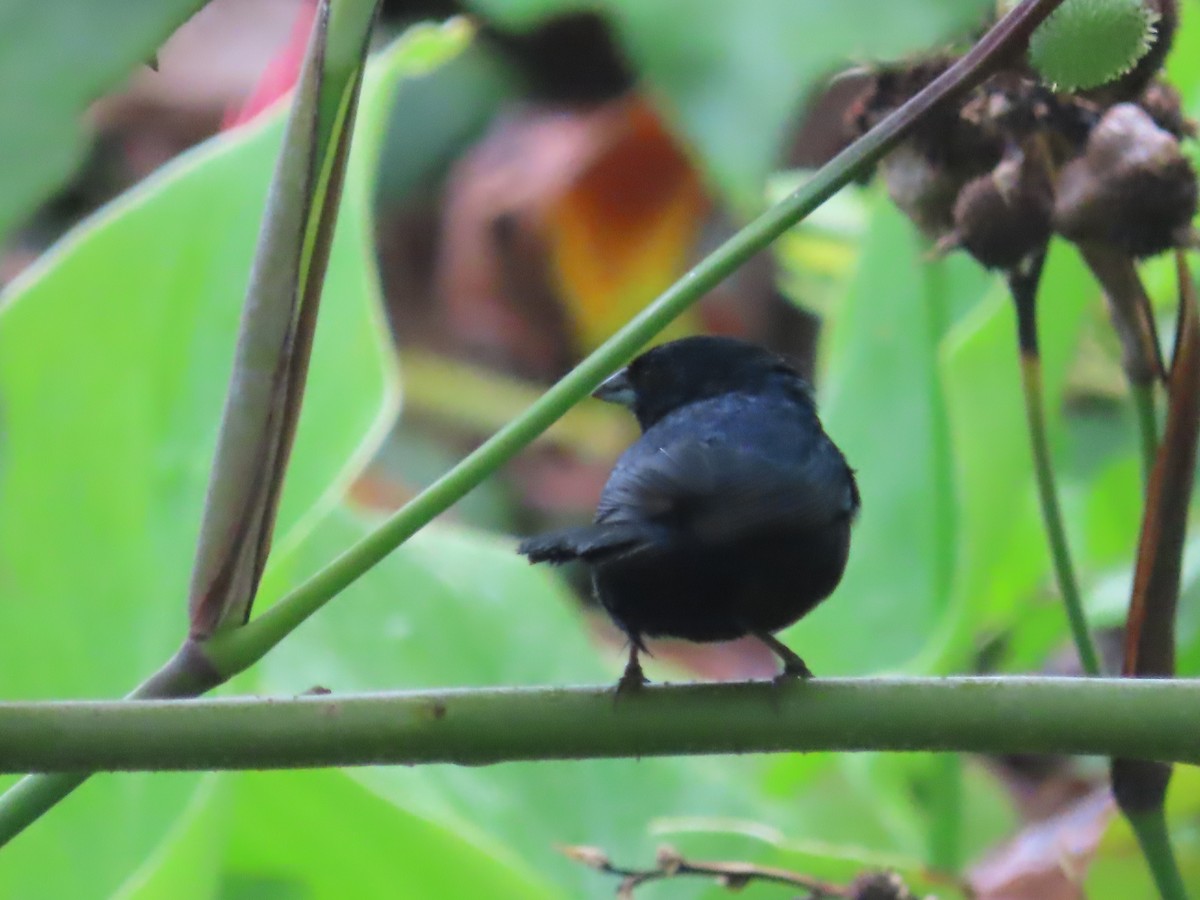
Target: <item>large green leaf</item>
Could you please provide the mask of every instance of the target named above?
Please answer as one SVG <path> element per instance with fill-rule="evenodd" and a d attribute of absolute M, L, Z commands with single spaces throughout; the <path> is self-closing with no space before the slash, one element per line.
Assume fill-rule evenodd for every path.
<path fill-rule="evenodd" d="M 168 656 L 186 631 L 185 597 L 190 564 L 258 225 L 281 133 L 280 113 L 200 147 L 80 227 L 10 291 L 0 315 L 0 396 L 6 439 L 0 506 L 0 693 L 7 697 L 114 696 L 129 689 Z M 393 366 L 378 306 L 369 217 L 374 165 L 390 99 L 401 75 L 425 70 L 462 45 L 462 30 L 422 29 L 372 64 L 364 90 L 359 131 L 326 281 L 326 303 L 317 332 L 308 390 L 279 516 L 277 548 L 301 537 L 304 523 L 337 498 L 381 438 L 396 410 Z M 124 881 L 168 832 L 167 823 L 182 811 L 196 778 L 97 778 L 53 815 L 16 840 L 0 859 L 0 894 L 19 896 L 88 896 L 104 893 Z"/>
<path fill-rule="evenodd" d="M 151 58 L 160 44 L 183 22 L 205 4 L 206 0 L 134 0 L 113 4 L 74 0 L 59 0 L 53 3 L 30 3 L 23 0 L 1 0 L 0 5 L 0 82 L 8 86 L 0 95 L 0 121 L 5 123 L 5 163 L 0 168 L 0 242 L 15 224 L 67 178 L 78 163 L 84 144 L 80 121 L 87 104 L 118 83 L 127 73 Z"/>
<path fill-rule="evenodd" d="M 314 772 L 280 772 L 230 776 L 237 799 L 228 839 L 220 896 L 230 898 L 304 898 L 350 896 L 358 898 L 437 897 L 541 898 L 555 896 L 546 880 L 537 873 L 504 856 L 473 845 L 463 836 L 385 801 L 345 773 L 331 770 Z"/>
<path fill-rule="evenodd" d="M 1032 461 L 1018 362 L 1014 305 L 1005 285 L 997 282 L 991 292 L 950 334 L 941 353 L 941 376 L 944 383 L 956 465 L 956 480 L 961 514 L 957 537 L 961 552 L 957 566 L 955 592 L 962 618 L 948 635 L 960 665 L 972 649 L 962 644 L 982 621 L 993 627 L 1006 623 L 1032 588 L 1049 574 L 1049 558 L 1034 491 Z M 1087 305 L 1098 300 L 1098 291 L 1071 247 L 1054 244 L 1047 262 L 1038 304 L 1039 339 L 1043 361 L 1044 402 L 1050 439 L 1055 442 L 1062 433 L 1062 400 L 1067 369 L 1074 356 Z"/>
<path fill-rule="evenodd" d="M 864 505 L 853 535 L 849 566 L 843 583 L 829 600 L 791 630 L 789 640 L 818 674 L 843 675 L 892 669 L 918 657 L 947 611 L 955 544 L 950 445 L 937 366 L 937 348 L 956 312 L 979 297 L 989 280 L 967 260 L 955 258 L 938 265 L 921 262 L 925 251 L 910 224 L 888 204 L 878 201 L 853 286 L 834 314 L 823 356 L 822 415 L 827 429 L 856 470 Z"/>
<path fill-rule="evenodd" d="M 218 887 L 222 861 L 227 845 L 230 820 L 230 782 L 216 774 L 202 779 L 187 805 L 175 818 L 160 844 L 113 894 L 121 900 L 154 900 L 165 896 L 176 900 L 205 900 L 214 896 Z"/>

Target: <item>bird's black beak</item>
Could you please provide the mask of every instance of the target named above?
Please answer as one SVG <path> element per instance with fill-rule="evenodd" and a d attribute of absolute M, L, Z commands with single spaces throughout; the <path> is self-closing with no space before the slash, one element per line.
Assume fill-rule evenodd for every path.
<path fill-rule="evenodd" d="M 592 396 L 598 399 L 627 407 L 633 408 L 636 398 L 636 393 L 629 379 L 627 368 L 622 368 L 608 378 L 595 389 Z"/>

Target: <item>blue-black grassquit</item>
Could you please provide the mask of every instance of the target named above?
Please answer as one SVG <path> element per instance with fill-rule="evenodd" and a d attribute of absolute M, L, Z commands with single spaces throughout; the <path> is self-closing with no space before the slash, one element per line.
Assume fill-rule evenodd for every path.
<path fill-rule="evenodd" d="M 815 608 L 839 583 L 847 560 L 851 525 L 860 503 L 853 472 L 820 425 L 808 383 L 781 358 L 757 346 L 729 338 L 695 336 L 650 349 L 601 385 L 595 396 L 631 407 L 644 433 L 619 459 L 601 495 L 594 523 L 529 538 L 518 549 L 533 562 L 582 560 L 590 565 L 597 598 L 630 641 L 630 658 L 619 687 L 631 687 L 644 681 L 638 658 L 643 636 L 669 636 L 707 643 L 754 634 L 783 659 L 785 675 L 811 675 L 803 660 L 772 635 Z"/>

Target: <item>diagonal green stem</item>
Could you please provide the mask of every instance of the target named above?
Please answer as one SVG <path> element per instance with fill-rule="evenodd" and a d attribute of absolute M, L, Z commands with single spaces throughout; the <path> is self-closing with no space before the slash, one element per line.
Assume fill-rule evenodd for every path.
<path fill-rule="evenodd" d="M 743 228 L 649 305 L 519 416 L 392 516 L 378 528 L 248 624 L 213 636 L 206 647 L 210 660 L 227 678 L 253 664 L 301 623 L 535 439 L 693 303 L 899 143 L 930 110 L 980 83 L 998 63 L 1022 44 L 1036 27 L 1062 0 L 1023 0 L 967 53 L 926 88 L 831 160 L 798 190 Z"/>

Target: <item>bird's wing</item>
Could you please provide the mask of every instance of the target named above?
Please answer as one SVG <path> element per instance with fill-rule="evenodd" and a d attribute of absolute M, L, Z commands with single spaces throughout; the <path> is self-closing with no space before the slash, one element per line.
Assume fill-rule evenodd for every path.
<path fill-rule="evenodd" d="M 838 451 L 825 439 L 783 464 L 733 444 L 711 440 L 680 440 L 637 462 L 612 479 L 605 491 L 597 516 L 597 523 L 650 522 L 682 530 L 693 539 L 715 544 L 759 530 L 777 527 L 800 530 L 817 528 L 854 515 L 859 502 L 852 474 Z"/>

